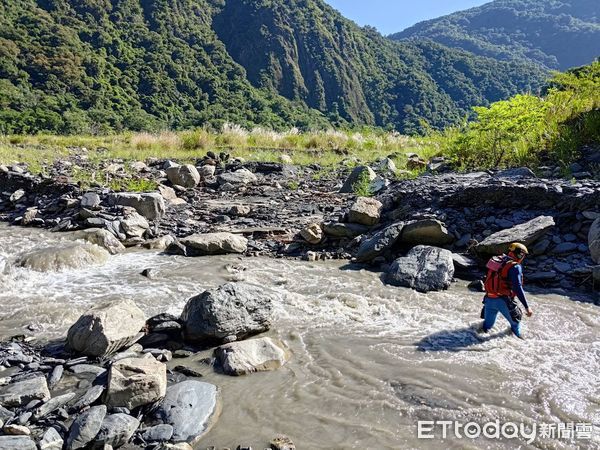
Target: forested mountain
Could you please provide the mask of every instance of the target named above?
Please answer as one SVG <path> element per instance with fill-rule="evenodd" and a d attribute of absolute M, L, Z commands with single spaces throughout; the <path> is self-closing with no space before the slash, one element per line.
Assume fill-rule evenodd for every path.
<path fill-rule="evenodd" d="M 414 39 L 419 40 L 427 38 L 450 47 L 464 49 L 475 54 L 508 61 L 513 60 L 532 61 L 546 68 L 563 70 L 589 63 L 600 56 L 600 0 L 496 0 L 481 6 L 419 23 L 401 32 L 390 36 L 394 40 Z"/>
<path fill-rule="evenodd" d="M 546 75 L 540 68 L 527 63 L 498 61 L 430 42 L 394 42 L 381 36 L 373 28 L 361 28 L 319 0 L 0 0 L 0 132 L 102 132 L 124 129 L 182 128 L 207 124 L 218 126 L 226 120 L 246 126 L 259 125 L 281 128 L 294 125 L 305 128 L 350 123 L 393 127 L 404 132 L 418 131 L 424 122 L 436 128 L 456 122 L 469 113 L 471 105 L 483 105 L 521 91 L 537 90 Z"/>

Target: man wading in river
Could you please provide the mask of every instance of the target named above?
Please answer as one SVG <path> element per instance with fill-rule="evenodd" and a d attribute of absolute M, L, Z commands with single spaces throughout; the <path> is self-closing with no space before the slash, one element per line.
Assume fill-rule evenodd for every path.
<path fill-rule="evenodd" d="M 533 313 L 527 302 L 523 288 L 522 261 L 529 252 L 523 244 L 514 243 L 509 246 L 509 254 L 493 257 L 487 264 L 488 272 L 485 282 L 485 288 L 486 294 L 483 301 L 484 305 L 482 312 L 483 323 L 482 331 L 487 332 L 493 327 L 499 311 L 510 323 L 512 331 L 517 337 L 522 338 L 520 327 L 522 313 L 514 297 L 518 297 L 526 311 L 528 317 L 531 317 Z"/>

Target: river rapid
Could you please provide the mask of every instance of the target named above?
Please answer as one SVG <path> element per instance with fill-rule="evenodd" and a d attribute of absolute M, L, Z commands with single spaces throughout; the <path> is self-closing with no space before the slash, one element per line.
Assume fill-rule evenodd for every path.
<path fill-rule="evenodd" d="M 419 294 L 411 290 L 383 285 L 377 273 L 357 269 L 340 262 L 305 262 L 270 259 L 227 257 L 184 258 L 135 249 L 110 258 L 106 264 L 60 273 L 41 273 L 13 266 L 11 262 L 23 251 L 53 245 L 65 236 L 40 230 L 11 227 L 0 224 L 0 337 L 5 338 L 17 334 L 35 334 L 40 340 L 62 337 L 82 312 L 102 298 L 130 297 L 150 316 L 162 312 L 179 314 L 189 297 L 227 281 L 243 280 L 276 292 L 274 326 L 268 334 L 286 341 L 293 355 L 291 361 L 279 370 L 232 378 L 205 370 L 204 380 L 220 386 L 222 394 L 222 412 L 219 420 L 195 448 L 250 446 L 261 450 L 277 433 L 289 436 L 299 449 L 478 448 L 502 449 L 517 448 L 600 448 L 600 309 L 589 297 L 538 293 L 529 295 L 535 314 L 524 322 L 526 341 L 512 337 L 502 317 L 489 335 L 478 334 L 481 294 L 469 292 L 462 281 L 443 293 Z M 417 421 L 450 420 L 462 423 L 512 422 L 538 426 L 538 437 L 530 444 L 520 438 L 459 438 L 451 431 L 443 442 L 441 427 L 434 429 L 435 439 L 417 439 Z M 540 435 L 541 423 L 593 424 L 593 439 L 546 438 Z M 157 277 L 151 280 L 139 274 L 145 268 L 157 269 Z M 198 360 L 210 354 L 202 351 L 193 358 Z"/>

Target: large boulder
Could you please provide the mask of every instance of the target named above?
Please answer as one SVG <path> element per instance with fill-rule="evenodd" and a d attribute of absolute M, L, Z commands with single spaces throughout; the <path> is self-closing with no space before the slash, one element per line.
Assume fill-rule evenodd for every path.
<path fill-rule="evenodd" d="M 219 255 L 233 253 L 244 253 L 247 249 L 248 240 L 244 237 L 240 235 L 226 232 L 215 232 L 217 233 L 196 234 L 180 239 L 179 243 L 184 246 L 186 252 L 186 256 L 194 256 Z"/>
<path fill-rule="evenodd" d="M 46 378 L 42 376 L 12 383 L 9 384 L 0 388 L 0 405 L 4 407 L 18 407 L 23 406 L 34 400 L 40 400 L 44 402 L 50 400 L 50 394 L 47 383 Z"/>
<path fill-rule="evenodd" d="M 359 247 L 356 257 L 358 262 L 367 262 L 383 254 L 387 250 L 391 249 L 399 239 L 402 233 L 404 227 L 404 223 L 396 223 L 385 228 L 369 238 L 363 241 Z"/>
<path fill-rule="evenodd" d="M 454 266 L 451 252 L 440 248 L 420 245 L 411 249 L 407 256 L 396 259 L 391 266 L 386 275 L 386 280 L 389 284 L 400 286 L 409 287 L 421 292 L 436 291 L 446 289 L 450 286 L 454 273 Z"/>
<path fill-rule="evenodd" d="M 121 413 L 107 415 L 104 419 L 98 433 L 95 437 L 93 443 L 93 448 L 98 449 L 104 449 L 107 444 L 114 448 L 118 448 L 128 442 L 136 431 L 140 424 L 139 420 L 127 414 Z"/>
<path fill-rule="evenodd" d="M 15 263 L 19 266 L 40 272 L 54 272 L 82 268 L 94 265 L 100 265 L 105 263 L 109 257 L 109 253 L 104 249 L 96 245 L 85 243 L 68 242 L 53 246 L 31 251 L 20 256 Z"/>
<path fill-rule="evenodd" d="M 164 216 L 165 210 L 165 202 L 162 195 L 156 193 L 116 193 L 112 194 L 108 197 L 108 201 L 111 206 L 117 205 L 122 206 L 126 206 L 134 208 L 140 215 L 149 220 L 159 220 Z"/>
<path fill-rule="evenodd" d="M 194 188 L 199 184 L 201 178 L 199 174 L 197 168 L 189 164 L 180 166 L 178 165 L 174 165 L 166 169 L 167 177 L 172 184 L 184 187 L 189 189 Z"/>
<path fill-rule="evenodd" d="M 592 258 L 596 263 L 600 264 L 600 218 L 597 218 L 592 224 L 588 234 L 588 244 Z"/>
<path fill-rule="evenodd" d="M 118 254 L 126 249 L 123 245 L 112 233 L 105 229 L 97 228 L 84 229 L 84 230 L 77 231 L 73 234 L 74 239 L 81 239 L 86 241 L 89 243 L 97 245 L 107 250 L 111 254 Z"/>
<path fill-rule="evenodd" d="M 37 450 L 37 446 L 33 440 L 27 436 L 0 436 L 0 450 Z"/>
<path fill-rule="evenodd" d="M 254 372 L 274 370 L 284 365 L 289 359 L 289 352 L 282 343 L 271 338 L 265 337 L 226 344 L 219 347 L 215 350 L 215 354 L 224 372 L 229 375 L 242 375 Z"/>
<path fill-rule="evenodd" d="M 351 173 L 345 181 L 342 187 L 339 192 L 342 193 L 353 193 L 355 190 L 355 186 L 359 181 L 362 177 L 366 177 L 369 183 L 373 182 L 377 178 L 377 174 L 368 166 L 356 166 Z"/>
<path fill-rule="evenodd" d="M 258 181 L 256 175 L 247 169 L 242 168 L 237 170 L 233 172 L 226 172 L 221 174 L 216 178 L 221 186 L 228 183 L 232 185 L 244 185 Z"/>
<path fill-rule="evenodd" d="M 84 448 L 92 441 L 99 432 L 107 412 L 107 407 L 104 405 L 99 405 L 90 408 L 77 416 L 70 427 L 68 436 L 66 442 L 66 450 L 76 450 Z"/>
<path fill-rule="evenodd" d="M 359 197 L 349 210 L 348 217 L 349 222 L 369 226 L 373 226 L 379 222 L 382 207 L 382 203 L 375 199 L 366 197 Z"/>
<path fill-rule="evenodd" d="M 98 357 L 105 356 L 133 343 L 139 339 L 141 330 L 145 324 L 145 317 L 143 311 L 131 300 L 127 300 L 105 302 L 93 307 L 80 317 L 75 324 L 70 327 L 67 338 L 68 345 L 74 350 L 86 355 Z"/>
<path fill-rule="evenodd" d="M 108 407 L 125 407 L 131 410 L 139 406 L 150 404 L 165 396 L 167 382 L 166 373 L 166 365 L 151 357 L 138 358 L 133 357 L 123 359 L 116 362 L 110 367 L 108 377 L 108 387 L 105 402 Z"/>
<path fill-rule="evenodd" d="M 547 216 L 540 216 L 527 222 L 508 229 L 502 230 L 491 235 L 475 247 L 477 253 L 485 255 L 494 255 L 508 252 L 509 245 L 514 242 L 518 242 L 528 246 L 534 243 L 555 226 L 554 218 Z"/>
<path fill-rule="evenodd" d="M 415 245 L 426 245 L 443 246 L 451 243 L 455 239 L 448 232 L 443 223 L 434 219 L 425 219 L 410 223 L 405 226 L 402 232 L 401 241 L 404 243 Z"/>
<path fill-rule="evenodd" d="M 208 290 L 197 296 L 189 299 L 181 315 L 181 319 L 184 324 L 184 335 L 187 340 L 196 341 L 207 339 L 221 340 L 230 336 L 234 336 L 239 339 L 268 330 L 271 324 L 271 317 L 273 308 L 272 297 L 261 288 L 244 283 L 227 283 L 215 289 Z"/>
<path fill-rule="evenodd" d="M 218 414 L 218 404 L 219 392 L 217 387 L 211 384 L 194 380 L 187 380 L 168 387 L 166 394 L 156 412 L 156 420 L 173 426 L 173 441 L 178 442 L 186 441 L 195 442 L 207 432 Z"/>

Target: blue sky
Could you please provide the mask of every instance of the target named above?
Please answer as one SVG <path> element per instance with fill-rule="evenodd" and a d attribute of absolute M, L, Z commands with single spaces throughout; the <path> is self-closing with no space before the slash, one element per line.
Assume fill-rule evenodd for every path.
<path fill-rule="evenodd" d="M 346 17 L 361 25 L 370 25 L 376 27 L 381 33 L 385 35 L 400 31 L 420 21 L 434 18 L 457 11 L 484 4 L 490 0 L 324 0 L 339 11 Z"/>

